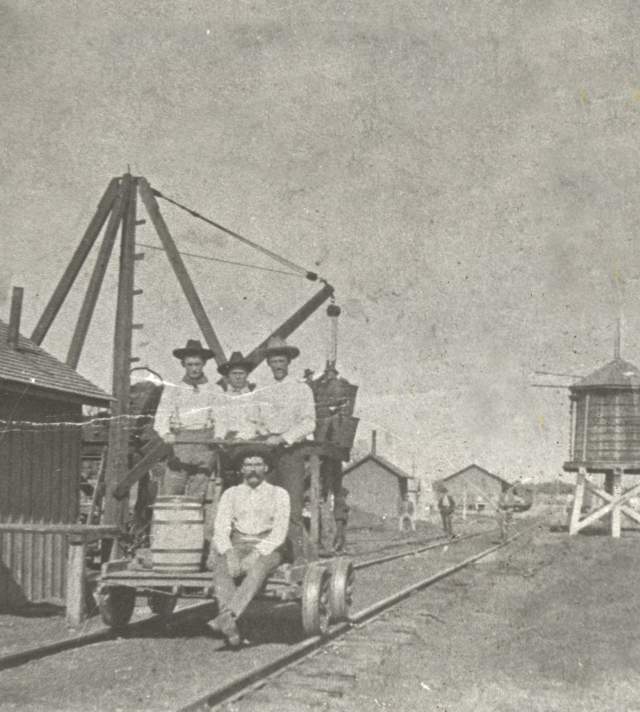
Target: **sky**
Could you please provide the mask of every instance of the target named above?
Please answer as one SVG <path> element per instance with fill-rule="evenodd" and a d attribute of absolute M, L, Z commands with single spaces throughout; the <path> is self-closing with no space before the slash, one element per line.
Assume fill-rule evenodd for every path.
<path fill-rule="evenodd" d="M 22 333 L 30 334 L 110 180 L 130 168 L 157 189 L 325 277 L 334 287 L 342 311 L 338 365 L 343 375 L 359 385 L 360 449 L 376 427 L 380 452 L 427 481 L 475 462 L 508 479 L 556 477 L 568 455 L 569 405 L 567 390 L 534 387 L 536 369 L 586 375 L 612 358 L 615 318 L 624 313 L 623 357 L 640 364 L 638 227 L 640 223 L 638 134 L 640 114 L 638 9 L 633 0 L 456 1 L 198 1 L 129 3 L 88 0 L 0 1 L 0 258 L 0 317 L 8 318 L 10 287 L 25 287 Z M 301 278 L 184 258 L 226 351 L 249 351 L 312 294 L 315 287 Z M 136 298 L 134 354 L 169 380 L 181 375 L 170 350 L 200 335 L 163 253 L 141 248 L 146 253 L 135 274 L 143 295 Z M 180 249 L 272 268 L 278 265 L 163 203 L 161 209 Z M 115 294 L 113 259 L 78 371 L 109 390 Z M 295 370 L 323 368 L 329 326 L 323 308 L 289 339 L 303 349 Z M 43 345 L 64 360 L 91 264 L 89 260 Z M 138 241 L 159 245 L 149 222 L 138 230 Z M 262 366 L 255 375 L 263 383 L 270 376 Z"/>

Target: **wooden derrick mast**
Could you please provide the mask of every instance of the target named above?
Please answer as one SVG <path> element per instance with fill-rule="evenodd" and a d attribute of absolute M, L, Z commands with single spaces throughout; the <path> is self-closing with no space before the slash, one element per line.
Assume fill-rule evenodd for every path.
<path fill-rule="evenodd" d="M 146 222 L 137 218 L 139 198 L 158 236 L 196 322 L 218 365 L 226 361 L 226 356 L 169 229 L 161 213 L 157 197 L 162 198 L 182 209 L 286 265 L 311 281 L 317 280 L 318 276 L 168 198 L 152 188 L 144 177 L 127 174 L 111 179 L 82 238 L 34 329 L 31 339 L 38 344 L 42 343 L 105 225 L 104 234 L 73 333 L 66 360 L 73 369 L 78 364 L 110 259 L 119 239 L 118 287 L 114 329 L 112 390 L 115 399 L 110 417 L 105 472 L 105 492 L 104 523 L 124 528 L 128 512 L 126 495 L 131 485 L 137 481 L 159 455 L 161 449 L 157 443 L 150 443 L 139 455 L 140 461 L 131 469 L 130 447 L 132 430 L 136 423 L 132 423 L 130 376 L 132 364 L 139 360 L 132 355 L 132 331 L 143 326 L 134 322 L 134 298 L 143 292 L 135 287 L 135 265 L 145 254 L 136 252 L 136 227 Z M 322 279 L 323 284 L 315 294 L 250 352 L 249 358 L 256 368 L 263 359 L 263 347 L 272 336 L 287 338 L 333 294 L 333 287 Z"/>

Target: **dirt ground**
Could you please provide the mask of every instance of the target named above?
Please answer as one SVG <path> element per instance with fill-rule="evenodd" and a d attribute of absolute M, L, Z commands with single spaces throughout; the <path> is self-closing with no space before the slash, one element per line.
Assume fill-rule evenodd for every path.
<path fill-rule="evenodd" d="M 532 712 L 634 712 L 640 709 L 640 632 L 636 624 L 640 609 L 640 537 L 630 534 L 617 541 L 605 536 L 576 536 L 552 532 L 544 525 L 504 550 L 410 599 L 402 608 L 402 617 L 412 625 L 415 634 L 401 645 L 391 647 L 380 666 L 357 679 L 356 686 L 345 699 L 325 709 L 434 710 L 441 712 L 498 712 L 514 710 Z"/>

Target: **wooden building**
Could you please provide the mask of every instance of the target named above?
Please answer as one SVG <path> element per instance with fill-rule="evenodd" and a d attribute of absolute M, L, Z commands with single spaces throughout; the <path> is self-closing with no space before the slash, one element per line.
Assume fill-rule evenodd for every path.
<path fill-rule="evenodd" d="M 494 505 L 497 501 L 502 490 L 510 486 L 509 482 L 476 464 L 472 464 L 444 478 L 440 482 L 445 486 L 460 508 L 466 503 L 467 508 L 484 509 L 495 509 Z"/>
<path fill-rule="evenodd" d="M 0 322 L 0 607 L 22 603 L 45 601 L 61 604 L 65 598 L 67 543 L 66 534 L 54 531 L 57 526 L 77 523 L 79 509 L 79 484 L 81 465 L 81 421 L 83 404 L 109 406 L 109 395 L 27 338 L 19 335 L 20 296 L 13 299 L 11 323 Z"/>
<path fill-rule="evenodd" d="M 370 453 L 345 468 L 342 481 L 349 492 L 349 501 L 360 510 L 380 517 L 387 522 L 397 523 L 400 517 L 406 510 L 406 501 L 411 500 L 413 513 L 417 512 L 417 497 L 419 488 L 416 480 L 401 469 L 376 453 L 375 431 L 372 436 L 372 445 Z"/>

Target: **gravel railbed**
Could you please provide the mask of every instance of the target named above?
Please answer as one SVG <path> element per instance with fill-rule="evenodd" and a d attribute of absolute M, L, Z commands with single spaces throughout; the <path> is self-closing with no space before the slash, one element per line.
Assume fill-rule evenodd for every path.
<path fill-rule="evenodd" d="M 156 710 L 175 709 L 204 694 L 217 684 L 243 670 L 262 664 L 285 650 L 288 645 L 301 639 L 297 606 L 282 605 L 275 608 L 260 602 L 254 606 L 247 627 L 252 643 L 239 651 L 229 651 L 221 639 L 211 634 L 205 625 L 197 621 L 147 637 L 123 638 L 70 651 L 2 673 L 2 710 Z M 358 572 L 354 610 L 360 609 L 397 590 L 487 547 L 493 534 L 486 534 L 455 545 L 432 550 L 408 559 L 400 559 Z"/>

